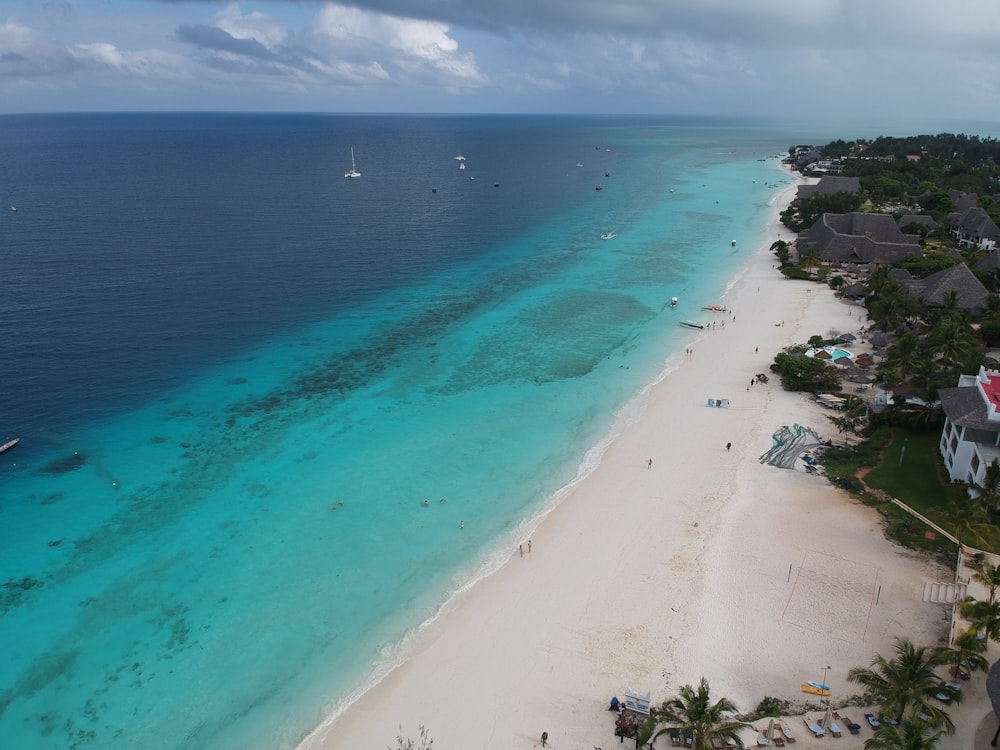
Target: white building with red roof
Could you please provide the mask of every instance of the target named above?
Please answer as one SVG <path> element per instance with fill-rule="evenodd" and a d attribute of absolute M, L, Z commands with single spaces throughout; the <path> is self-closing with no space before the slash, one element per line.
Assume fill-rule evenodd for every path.
<path fill-rule="evenodd" d="M 961 375 L 957 387 L 938 390 L 946 419 L 940 442 L 940 450 L 947 470 L 951 479 L 975 485 L 981 483 L 987 467 L 995 460 L 1000 461 L 1000 372 L 980 367 L 978 375 Z"/>

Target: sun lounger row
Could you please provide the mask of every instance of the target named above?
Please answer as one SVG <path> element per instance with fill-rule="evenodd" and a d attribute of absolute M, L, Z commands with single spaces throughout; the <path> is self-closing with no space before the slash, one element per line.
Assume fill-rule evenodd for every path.
<path fill-rule="evenodd" d="M 816 737 L 821 737 L 825 736 L 825 731 L 818 723 L 807 717 L 804 717 L 804 721 L 810 732 Z"/>
<path fill-rule="evenodd" d="M 681 741 L 680 732 L 677 730 L 671 730 L 669 734 L 672 747 L 678 747 L 681 745 Z M 684 747 L 693 747 L 693 734 L 689 732 L 684 732 Z"/>
<path fill-rule="evenodd" d="M 843 716 L 837 712 L 833 712 L 833 716 L 834 720 L 841 721 L 845 724 L 850 733 L 856 735 L 860 733 L 860 725 L 852 722 L 850 718 L 846 716 Z"/>

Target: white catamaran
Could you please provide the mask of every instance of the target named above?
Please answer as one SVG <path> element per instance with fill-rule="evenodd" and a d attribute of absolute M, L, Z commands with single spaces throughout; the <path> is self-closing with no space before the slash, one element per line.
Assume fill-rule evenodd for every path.
<path fill-rule="evenodd" d="M 361 173 L 356 170 L 354 154 L 353 147 L 351 148 L 352 164 L 351 169 L 345 173 L 345 178 L 356 178 L 361 177 Z"/>

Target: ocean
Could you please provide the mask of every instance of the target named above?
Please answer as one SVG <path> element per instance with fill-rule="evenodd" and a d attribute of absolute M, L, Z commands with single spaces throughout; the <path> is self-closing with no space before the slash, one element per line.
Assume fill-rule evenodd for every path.
<path fill-rule="evenodd" d="M 616 418 L 650 384 L 668 375 L 697 333 L 677 323 L 704 317 L 701 306 L 720 302 L 751 251 L 763 244 L 768 205 L 789 181 L 777 160 L 797 138 L 772 125 L 734 120 L 601 117 L 182 114 L 0 116 L 0 319 L 0 442 L 19 436 L 20 444 L 0 457 L 0 659 L 0 746 L 5 748 L 294 749 L 315 726 L 344 710 L 406 655 L 407 640 L 453 596 L 502 565 L 542 516 L 593 468 L 611 439 Z M 353 147 L 360 178 L 345 180 Z"/>

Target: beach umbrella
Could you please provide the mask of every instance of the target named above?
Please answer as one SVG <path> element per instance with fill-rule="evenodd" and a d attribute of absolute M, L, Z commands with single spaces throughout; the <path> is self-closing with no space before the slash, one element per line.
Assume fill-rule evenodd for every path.
<path fill-rule="evenodd" d="M 853 367 L 854 363 L 851 357 L 840 357 L 832 361 L 839 367 L 848 368 Z"/>
<path fill-rule="evenodd" d="M 774 719 L 772 718 L 769 722 L 767 732 L 765 736 L 768 740 L 772 739 L 772 735 L 774 724 Z"/>
<path fill-rule="evenodd" d="M 862 355 L 857 357 L 855 361 L 855 365 L 861 368 L 868 368 L 874 365 L 874 360 L 870 356 L 866 355 Z"/>
<path fill-rule="evenodd" d="M 832 721 L 832 707 L 828 704 L 824 718 L 821 726 L 825 729 L 829 728 Z"/>
<path fill-rule="evenodd" d="M 849 333 L 844 333 L 838 337 L 838 341 L 848 343 L 853 342 L 857 339 L 853 334 Z"/>
<path fill-rule="evenodd" d="M 859 373 L 857 374 L 853 374 L 848 377 L 849 381 L 854 383 L 865 384 L 873 382 L 873 378 L 863 373 Z"/>
<path fill-rule="evenodd" d="M 815 353 L 814 357 L 816 358 L 828 360 L 832 359 L 832 355 L 824 349 L 819 351 Z"/>

